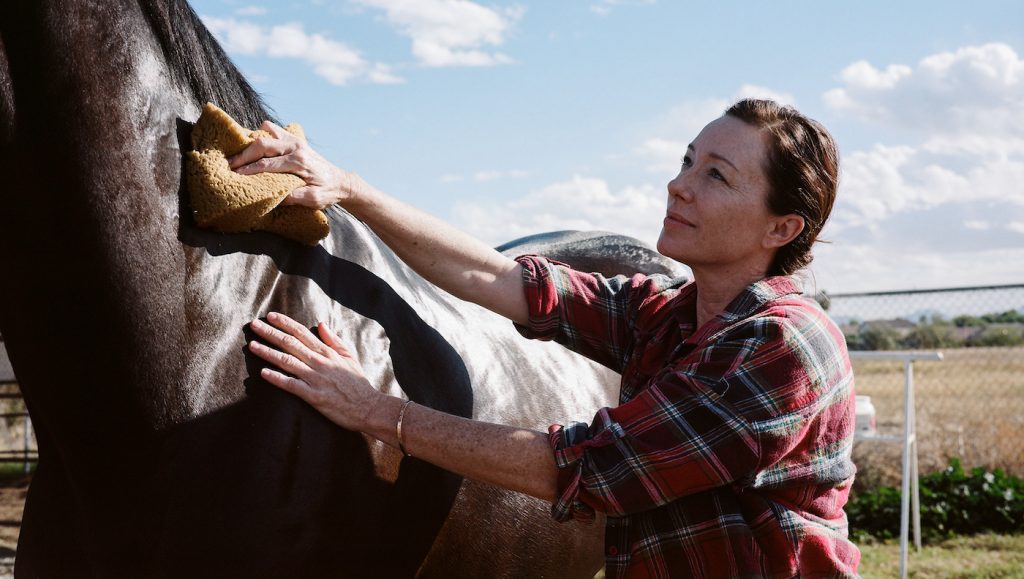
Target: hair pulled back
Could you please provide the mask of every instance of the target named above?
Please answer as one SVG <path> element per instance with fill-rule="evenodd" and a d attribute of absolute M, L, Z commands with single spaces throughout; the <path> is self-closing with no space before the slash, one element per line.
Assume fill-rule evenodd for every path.
<path fill-rule="evenodd" d="M 837 192 L 839 165 L 839 156 L 835 142 L 825 127 L 791 107 L 781 105 L 771 100 L 744 99 L 731 106 L 725 114 L 760 129 L 766 134 L 768 147 L 766 173 L 770 188 L 767 200 L 768 208 L 777 215 L 797 214 L 804 219 L 805 226 L 796 238 L 779 249 L 767 275 L 789 275 L 808 265 L 813 258 L 811 249 L 831 212 Z"/>

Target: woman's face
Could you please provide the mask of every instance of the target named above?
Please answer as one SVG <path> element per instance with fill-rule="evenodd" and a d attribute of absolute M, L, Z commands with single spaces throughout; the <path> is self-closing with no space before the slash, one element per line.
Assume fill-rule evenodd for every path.
<path fill-rule="evenodd" d="M 770 264 L 775 248 L 770 236 L 779 219 L 767 207 L 769 184 L 765 170 L 768 146 L 760 130 L 736 118 L 724 116 L 707 125 L 687 149 L 679 173 L 668 185 L 668 200 L 667 213 L 657 247 L 662 254 L 688 265 L 696 272 L 710 268 L 743 268 L 736 271 L 750 272 L 755 267 L 763 274 Z"/>

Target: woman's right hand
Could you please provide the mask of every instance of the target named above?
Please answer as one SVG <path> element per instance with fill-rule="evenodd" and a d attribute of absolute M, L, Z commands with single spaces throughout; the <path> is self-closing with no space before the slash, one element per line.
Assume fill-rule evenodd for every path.
<path fill-rule="evenodd" d="M 292 191 L 282 203 L 286 205 L 295 204 L 320 209 L 335 203 L 343 204 L 357 195 L 363 181 L 356 175 L 338 168 L 313 150 L 305 139 L 291 134 L 270 121 L 264 121 L 261 129 L 272 135 L 258 138 L 244 150 L 228 159 L 230 168 L 243 175 L 251 175 L 263 172 L 290 173 L 302 178 L 306 184 Z"/>

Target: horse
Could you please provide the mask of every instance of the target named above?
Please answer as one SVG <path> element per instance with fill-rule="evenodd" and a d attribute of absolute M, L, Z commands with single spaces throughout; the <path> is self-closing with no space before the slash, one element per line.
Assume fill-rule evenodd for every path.
<path fill-rule="evenodd" d="M 555 344 L 524 341 L 507 321 L 434 288 L 405 266 L 366 226 L 338 206 L 327 209 L 332 233 L 312 248 L 264 233 L 222 234 L 198 228 L 192 220 L 182 177 L 182 154 L 201 105 L 210 100 L 250 128 L 273 116 L 184 0 L 11 0 L 0 5 L 0 175 L 3 180 L 0 245 L 6 275 L 0 286 L 0 328 L 39 441 L 39 462 L 28 492 L 15 565 L 17 577 L 360 577 L 373 573 L 386 577 L 591 577 L 601 564 L 601 524 L 554 523 L 544 502 L 458 477 L 366 437 L 334 426 L 304 403 L 260 380 L 258 362 L 246 351 L 249 321 L 274 309 L 310 323 L 326 319 L 359 358 L 370 381 L 382 390 L 452 414 L 531 428 L 544 428 L 549 422 L 586 419 L 617 398 L 618 375 Z M 628 271 L 627 249 L 636 243 L 608 236 L 595 247 Z M 544 243 L 571 250 L 573 235 L 551 234 Z M 509 254 L 528 249 L 528 242 L 502 247 Z"/>

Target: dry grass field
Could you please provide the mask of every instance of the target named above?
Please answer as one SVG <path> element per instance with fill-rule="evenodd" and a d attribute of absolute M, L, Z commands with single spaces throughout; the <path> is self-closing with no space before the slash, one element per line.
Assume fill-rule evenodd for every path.
<path fill-rule="evenodd" d="M 920 471 L 926 473 L 942 469 L 951 457 L 960 457 L 965 467 L 980 465 L 1000 469 L 1024 477 L 1024 391 L 1024 347 L 1008 348 L 964 348 L 943 350 L 944 360 L 940 362 L 914 362 L 914 371 Z M 903 425 L 904 368 L 901 362 L 855 360 L 854 367 L 857 393 L 871 396 L 876 412 L 878 429 L 880 434 L 901 434 Z M 901 444 L 862 440 L 855 446 L 854 459 L 858 466 L 858 489 L 881 484 L 895 485 L 899 483 Z"/>

